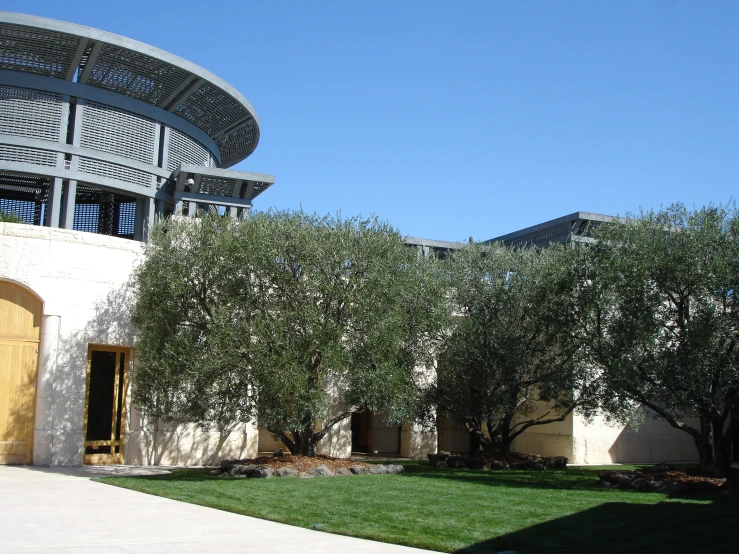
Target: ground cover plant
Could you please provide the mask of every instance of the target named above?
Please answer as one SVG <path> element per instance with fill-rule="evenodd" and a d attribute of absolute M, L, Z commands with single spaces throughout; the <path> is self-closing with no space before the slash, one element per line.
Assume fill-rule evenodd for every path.
<path fill-rule="evenodd" d="M 318 530 L 442 551 L 472 553 L 511 550 L 518 552 L 664 552 L 729 551 L 735 540 L 733 525 L 739 515 L 737 499 L 720 495 L 671 498 L 663 494 L 597 488 L 598 474 L 603 468 L 572 468 L 562 471 L 477 472 L 468 470 L 434 469 L 425 461 L 405 462 L 406 475 L 368 475 L 307 479 L 228 479 L 209 474 L 209 469 L 182 469 L 169 475 L 100 479 L 107 483 L 173 499 Z"/>

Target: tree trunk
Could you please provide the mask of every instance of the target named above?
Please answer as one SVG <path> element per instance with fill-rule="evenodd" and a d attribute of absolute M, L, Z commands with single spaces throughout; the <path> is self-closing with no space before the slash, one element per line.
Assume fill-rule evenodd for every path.
<path fill-rule="evenodd" d="M 501 453 L 509 453 L 511 444 L 513 439 L 511 437 L 511 427 L 510 429 L 511 417 L 504 417 L 501 423 Z"/>
<path fill-rule="evenodd" d="M 713 447 L 711 421 L 707 418 L 700 416 L 701 428 L 701 432 L 699 436 L 693 436 L 699 455 L 700 468 L 705 471 L 712 470 L 714 466 Z"/>
<path fill-rule="evenodd" d="M 293 441 L 293 446 L 288 445 L 292 454 L 297 455 L 302 455 L 310 457 L 315 457 L 317 453 L 317 446 L 316 435 L 311 426 L 301 430 L 296 430 L 292 431 Z"/>
<path fill-rule="evenodd" d="M 711 422 L 712 440 L 712 446 L 713 468 L 717 475 L 722 477 L 727 475 L 731 471 L 730 441 L 725 441 L 724 430 L 725 420 L 722 418 L 712 418 Z"/>

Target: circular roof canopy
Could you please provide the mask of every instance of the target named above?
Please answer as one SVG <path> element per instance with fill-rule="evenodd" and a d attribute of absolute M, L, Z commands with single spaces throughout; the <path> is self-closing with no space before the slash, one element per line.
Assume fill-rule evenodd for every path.
<path fill-rule="evenodd" d="M 259 122 L 256 112 L 246 98 L 230 85 L 204 68 L 163 50 L 122 36 L 83 26 L 41 17 L 0 11 L 0 69 L 25 72 L 82 83 L 122 94 L 148 103 L 173 113 L 195 125 L 211 137 L 220 150 L 222 167 L 228 167 L 248 157 L 257 146 L 259 138 Z"/>

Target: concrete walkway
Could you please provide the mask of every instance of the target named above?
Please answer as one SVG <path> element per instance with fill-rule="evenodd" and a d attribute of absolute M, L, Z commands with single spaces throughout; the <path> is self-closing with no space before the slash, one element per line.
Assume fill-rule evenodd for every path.
<path fill-rule="evenodd" d="M 41 552 L 86 554 L 129 553 L 143 554 L 180 552 L 187 553 L 211 553 L 216 552 L 274 554 L 302 552 L 327 554 L 340 553 L 421 554 L 427 551 L 325 533 L 229 513 L 132 491 L 95 482 L 88 476 L 168 471 L 166 468 L 82 468 L 66 469 L 0 466 L 0 552 L 27 553 Z"/>

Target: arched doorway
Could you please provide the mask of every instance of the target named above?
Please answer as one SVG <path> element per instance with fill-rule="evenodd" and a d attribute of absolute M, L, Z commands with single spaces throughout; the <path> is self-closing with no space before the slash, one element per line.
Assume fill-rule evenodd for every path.
<path fill-rule="evenodd" d="M 0 464 L 32 464 L 35 398 L 40 332 L 42 313 L 42 302 L 34 295 L 22 287 L 9 282 L 0 280 Z"/>

